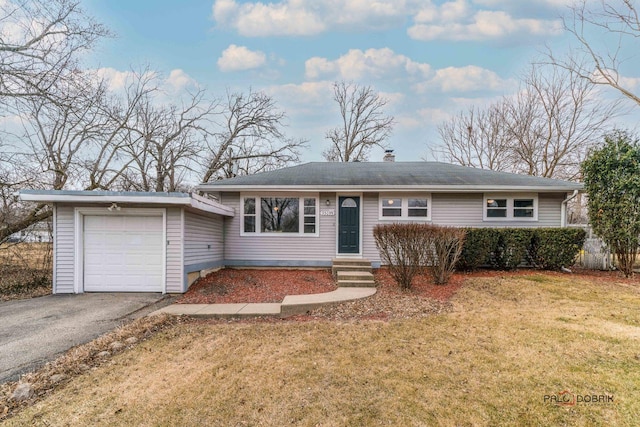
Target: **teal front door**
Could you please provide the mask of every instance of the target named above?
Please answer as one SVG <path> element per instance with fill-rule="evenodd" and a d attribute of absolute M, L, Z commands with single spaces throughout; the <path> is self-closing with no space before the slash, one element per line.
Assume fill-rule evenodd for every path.
<path fill-rule="evenodd" d="M 340 196 L 338 200 L 338 254 L 360 254 L 360 249 L 359 245 L 360 239 L 360 197 L 349 196 L 351 197 Z"/>

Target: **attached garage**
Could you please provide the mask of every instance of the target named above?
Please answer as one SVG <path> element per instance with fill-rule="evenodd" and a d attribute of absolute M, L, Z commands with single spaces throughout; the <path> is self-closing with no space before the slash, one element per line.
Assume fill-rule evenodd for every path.
<path fill-rule="evenodd" d="M 192 281 L 204 271 L 224 266 L 224 217 L 234 216 L 234 210 L 214 200 L 193 194 L 87 191 L 56 191 L 24 190 L 19 193 L 22 200 L 52 203 L 54 212 L 53 224 L 54 244 L 53 293 L 114 292 L 144 292 L 177 293 L 185 292 Z"/>
<path fill-rule="evenodd" d="M 161 212 L 144 215 L 83 215 L 83 280 L 85 292 L 163 292 L 164 274 L 164 218 Z"/>

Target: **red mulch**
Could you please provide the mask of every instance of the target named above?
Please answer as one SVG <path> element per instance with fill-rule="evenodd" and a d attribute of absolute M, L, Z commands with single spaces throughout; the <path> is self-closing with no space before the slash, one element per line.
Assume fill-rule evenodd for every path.
<path fill-rule="evenodd" d="M 288 295 L 312 294 L 329 292 L 336 289 L 336 285 L 329 270 L 263 269 L 265 270 L 251 269 L 238 270 L 234 269 L 223 269 L 197 280 L 177 302 L 185 304 L 255 303 L 279 303 Z"/>
<path fill-rule="evenodd" d="M 285 296 L 329 292 L 337 288 L 329 270 L 273 269 L 223 269 L 198 280 L 190 288 L 177 302 L 187 304 L 246 303 L 274 303 L 281 302 Z M 414 277 L 411 290 L 402 290 L 395 282 L 386 268 L 380 268 L 374 274 L 378 289 L 375 299 L 384 301 L 409 299 L 428 299 L 440 303 L 447 303 L 464 284 L 467 278 L 478 277 L 509 277 L 536 274 L 539 270 L 525 269 L 510 271 L 480 270 L 473 272 L 455 272 L 448 285 L 434 285 L 429 274 Z M 592 278 L 596 277 L 608 282 L 640 284 L 640 274 L 626 280 L 618 271 L 598 271 L 579 269 L 574 269 L 574 276 L 582 278 Z M 566 275 L 566 273 L 545 271 L 544 274 L 559 275 Z M 374 319 L 377 314 L 370 314 Z"/>
<path fill-rule="evenodd" d="M 430 275 L 426 274 L 416 276 L 413 280 L 411 289 L 407 290 L 403 290 L 394 281 L 387 268 L 380 268 L 374 274 L 376 282 L 378 285 L 378 293 L 387 296 L 415 296 L 434 299 L 440 301 L 448 301 L 462 286 L 464 281 L 469 275 L 461 273 L 454 274 L 448 284 L 444 285 L 438 285 L 434 284 Z"/>

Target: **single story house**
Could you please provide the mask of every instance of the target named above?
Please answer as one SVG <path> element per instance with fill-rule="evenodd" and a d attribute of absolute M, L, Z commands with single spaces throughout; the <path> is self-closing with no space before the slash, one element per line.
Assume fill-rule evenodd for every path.
<path fill-rule="evenodd" d="M 385 162 L 330 163 L 322 162 L 308 163 L 267 172 L 204 183 L 197 188 L 201 194 L 86 191 L 51 191 L 25 190 L 20 193 L 23 200 L 54 203 L 54 293 L 77 293 L 95 291 L 141 291 L 178 293 L 186 291 L 191 282 L 208 270 L 223 267 L 330 267 L 335 257 L 365 258 L 375 267 L 381 266 L 373 235 L 373 226 L 381 223 L 420 221 L 441 225 L 472 227 L 562 227 L 566 225 L 566 203 L 583 187 L 579 183 L 471 168 L 436 162 Z"/>

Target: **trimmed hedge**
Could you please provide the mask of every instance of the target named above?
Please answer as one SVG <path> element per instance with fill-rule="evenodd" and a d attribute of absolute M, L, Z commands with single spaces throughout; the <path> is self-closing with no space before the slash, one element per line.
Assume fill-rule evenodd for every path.
<path fill-rule="evenodd" d="M 583 245 L 586 234 L 583 229 L 565 228 L 467 228 L 465 241 L 460 259 L 457 265 L 458 270 L 474 270 L 481 266 L 489 266 L 496 269 L 507 270 L 515 268 L 522 263 L 526 263 L 537 268 L 553 270 L 573 265 L 578 254 Z"/>
<path fill-rule="evenodd" d="M 539 268 L 551 270 L 556 270 L 562 267 L 568 267 L 574 264 L 577 256 L 583 246 L 586 235 L 585 230 L 576 228 L 563 228 L 561 229 L 549 228 L 536 229 L 536 231 L 533 236 L 529 252 L 530 254 L 530 263 Z"/>
<path fill-rule="evenodd" d="M 533 234 L 533 229 L 521 228 L 504 228 L 502 229 L 494 229 L 497 235 L 496 240 L 496 244 L 492 249 L 490 256 L 490 264 L 492 268 L 500 270 L 509 270 L 517 268 L 527 257 L 528 251 Z"/>
<path fill-rule="evenodd" d="M 467 228 L 466 231 L 465 241 L 463 246 L 461 255 L 456 266 L 456 270 L 472 271 L 483 265 L 489 264 L 489 258 L 493 249 L 497 243 L 497 235 L 492 228 Z"/>

